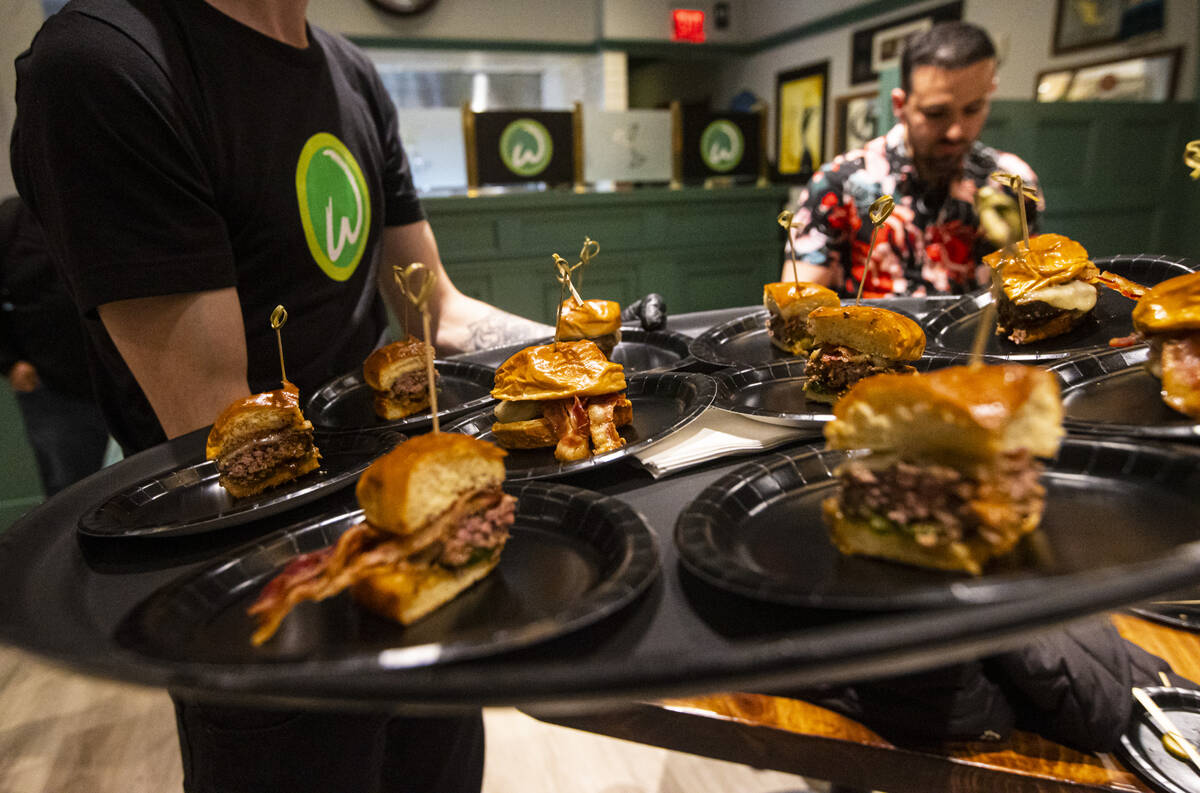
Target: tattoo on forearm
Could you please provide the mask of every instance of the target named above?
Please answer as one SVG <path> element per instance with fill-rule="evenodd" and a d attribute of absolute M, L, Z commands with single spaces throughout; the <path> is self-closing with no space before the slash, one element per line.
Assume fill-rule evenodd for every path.
<path fill-rule="evenodd" d="M 554 330 L 549 326 L 513 315 L 486 316 L 467 326 L 469 334 L 466 351 L 470 352 L 504 346 L 553 334 Z"/>

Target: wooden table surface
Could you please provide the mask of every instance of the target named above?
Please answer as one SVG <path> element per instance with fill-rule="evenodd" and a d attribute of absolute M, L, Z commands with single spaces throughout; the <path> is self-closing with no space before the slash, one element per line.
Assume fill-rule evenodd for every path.
<path fill-rule="evenodd" d="M 730 693 L 649 703 L 641 703 L 589 715 L 535 715 L 553 723 L 672 749 L 826 780 L 845 788 L 898 793 L 1028 791 L 1149 791 L 1153 790 L 1123 767 L 1114 755 L 1081 753 L 1030 732 L 1015 731 L 1005 741 L 965 741 L 926 746 L 896 746 L 852 719 L 800 700 L 748 693 Z M 1169 662 L 1176 673 L 1200 682 L 1200 635 L 1115 612 L 1109 617 L 1123 636 Z"/>

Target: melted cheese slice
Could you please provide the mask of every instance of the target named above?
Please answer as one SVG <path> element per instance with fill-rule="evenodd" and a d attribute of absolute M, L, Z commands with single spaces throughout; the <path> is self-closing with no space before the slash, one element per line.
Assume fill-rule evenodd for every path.
<path fill-rule="evenodd" d="M 1089 311 L 1094 307 L 1097 301 L 1097 290 L 1095 286 L 1082 281 L 1073 281 L 1044 287 L 1027 293 L 1018 303 L 1040 301 L 1064 310 Z"/>

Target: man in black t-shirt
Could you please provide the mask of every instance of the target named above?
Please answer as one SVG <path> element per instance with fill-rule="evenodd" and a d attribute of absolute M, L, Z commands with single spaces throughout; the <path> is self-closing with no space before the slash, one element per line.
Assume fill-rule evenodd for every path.
<path fill-rule="evenodd" d="M 396 112 L 368 59 L 345 40 L 306 23 L 306 0 L 75 0 L 48 20 L 17 65 L 17 118 L 12 137 L 13 172 L 18 188 L 46 229 L 48 246 L 83 317 L 99 379 L 97 388 L 111 431 L 128 454 L 210 424 L 223 407 L 239 397 L 278 386 L 280 366 L 268 315 L 280 303 L 290 312 L 282 334 L 289 376 L 304 397 L 333 376 L 356 370 L 387 328 L 380 290 L 401 317 L 406 308 L 391 278 L 393 266 L 422 261 L 439 276 L 432 304 L 435 344 L 444 353 L 474 349 L 477 337 L 509 342 L 550 334 L 551 330 L 460 294 L 444 273 L 433 234 L 417 198 L 399 137 Z M 482 770 L 481 716 L 432 720 L 390 719 L 387 714 L 331 714 L 216 708 L 175 696 L 187 790 L 193 793 L 348 791 L 400 790 L 478 790 Z"/>

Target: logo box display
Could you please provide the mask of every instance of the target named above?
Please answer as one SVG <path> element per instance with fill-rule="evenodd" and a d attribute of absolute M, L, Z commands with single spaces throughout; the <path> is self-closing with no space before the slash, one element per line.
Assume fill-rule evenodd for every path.
<path fill-rule="evenodd" d="M 698 181 L 712 177 L 756 177 L 759 173 L 761 153 L 761 114 L 752 112 L 741 113 L 733 112 L 716 113 L 711 111 L 684 108 L 682 122 L 682 176 L 685 181 Z"/>
<path fill-rule="evenodd" d="M 574 179 L 574 135 L 573 114 L 568 111 L 496 111 L 473 113 L 479 184 L 498 184 L 528 182 L 544 182 L 550 184 L 572 183 Z"/>

